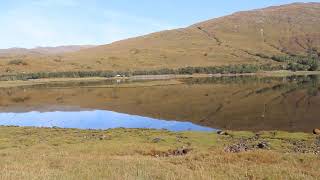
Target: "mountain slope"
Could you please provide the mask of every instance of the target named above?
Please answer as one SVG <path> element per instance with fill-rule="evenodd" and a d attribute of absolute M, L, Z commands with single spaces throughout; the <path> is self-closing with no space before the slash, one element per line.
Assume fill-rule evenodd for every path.
<path fill-rule="evenodd" d="M 224 43 L 235 47 L 262 53 L 286 53 L 293 54 L 306 53 L 311 48 L 315 48 L 319 50 L 320 46 L 320 3 L 296 3 L 294 4 L 276 7 L 271 7 L 263 9 L 245 12 L 234 13 L 233 15 L 208 21 L 191 26 L 194 27 L 198 27 L 211 36 L 215 37 Z"/>
<path fill-rule="evenodd" d="M 81 50 L 76 52 L 60 54 L 59 56 L 40 56 L 28 55 L 20 57 L 27 62 L 25 66 L 18 66 L 11 67 L 12 72 L 27 71 L 60 71 L 83 70 L 129 70 L 171 68 L 176 68 L 190 66 L 218 66 L 234 64 L 255 64 L 278 63 L 268 58 L 266 58 L 260 55 L 274 56 L 273 55 L 283 56 L 292 54 L 299 55 L 306 55 L 311 49 L 320 55 L 320 3 L 296 3 L 294 4 L 286 5 L 237 13 L 227 16 L 199 23 L 186 28 L 160 32 L 144 36 L 120 41 L 110 44 Z M 14 57 L 0 57 L 5 63 Z M 4 63 L 0 68 L 9 68 Z"/>

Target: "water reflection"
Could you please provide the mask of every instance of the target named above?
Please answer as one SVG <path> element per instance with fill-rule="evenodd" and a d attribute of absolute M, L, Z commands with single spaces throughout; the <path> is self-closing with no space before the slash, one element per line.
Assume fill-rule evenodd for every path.
<path fill-rule="evenodd" d="M 221 129 L 244 130 L 270 130 L 303 131 L 309 132 L 313 128 L 320 127 L 320 92 L 319 76 L 294 76 L 286 78 L 249 76 L 244 77 L 195 78 L 176 80 L 180 83 L 166 85 L 166 81 L 138 81 L 116 83 L 112 81 L 65 83 L 61 83 L 28 87 L 4 88 L 0 90 L 0 113 L 21 113 L 37 111 L 49 114 L 54 111 L 66 112 L 78 111 L 78 113 L 96 110 L 111 111 L 143 117 L 151 117 L 155 119 L 174 120 L 180 122 L 188 121 L 201 126 Z M 93 118 L 87 117 L 93 125 Z M 76 115 L 77 119 L 83 116 Z M 65 123 L 69 122 L 63 117 Z M 135 86 L 136 82 L 141 85 Z"/>
<path fill-rule="evenodd" d="M 214 131 L 214 129 L 193 124 L 194 123 L 187 122 L 167 121 L 144 117 L 125 114 L 108 111 L 102 111 L 97 110 L 93 111 L 61 112 L 60 111 L 52 112 L 38 112 L 16 113 L 0 113 L 0 125 L 11 125 L 22 126 L 45 127 L 55 127 L 68 128 L 91 129 L 99 129 L 122 128 L 137 128 L 160 129 L 165 129 L 173 131 Z"/>

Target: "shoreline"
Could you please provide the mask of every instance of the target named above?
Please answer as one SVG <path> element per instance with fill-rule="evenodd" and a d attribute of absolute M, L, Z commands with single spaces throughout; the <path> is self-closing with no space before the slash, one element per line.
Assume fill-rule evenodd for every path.
<path fill-rule="evenodd" d="M 52 83 L 56 83 L 79 82 L 98 82 L 106 80 L 119 80 L 117 81 L 126 80 L 166 80 L 190 78 L 194 78 L 225 77 L 247 76 L 270 77 L 284 77 L 296 75 L 299 76 L 316 75 L 320 75 L 320 71 L 299 71 L 295 72 L 289 71 L 265 71 L 261 72 L 253 73 L 231 74 L 203 74 L 181 75 L 176 75 L 172 74 L 164 75 L 141 75 L 126 77 L 114 77 L 110 78 L 98 77 L 94 77 L 72 78 L 48 78 L 29 80 L 2 81 L 0 81 L 0 88 L 6 88 L 24 86 L 39 85 Z"/>

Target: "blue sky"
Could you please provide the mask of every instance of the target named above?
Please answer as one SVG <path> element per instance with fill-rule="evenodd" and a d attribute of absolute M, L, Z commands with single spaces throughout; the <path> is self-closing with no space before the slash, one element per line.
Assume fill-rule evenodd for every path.
<path fill-rule="evenodd" d="M 52 46 L 76 44 L 106 44 L 114 41 L 146 34 L 157 31 L 183 27 L 205 20 L 226 15 L 238 11 L 247 10 L 269 6 L 298 2 L 306 2 L 308 1 L 276 0 L 261 0 L 257 1 L 249 0 L 223 0 L 191 0 L 189 1 L 183 0 L 82 0 L 0 0 L 0 48 L 21 47 L 29 48 L 39 46 Z M 313 2 L 320 2 L 320 0 L 313 0 Z"/>

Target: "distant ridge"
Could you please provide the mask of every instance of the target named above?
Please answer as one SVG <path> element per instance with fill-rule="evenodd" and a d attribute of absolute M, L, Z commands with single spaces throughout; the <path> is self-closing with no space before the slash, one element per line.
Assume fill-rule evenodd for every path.
<path fill-rule="evenodd" d="M 57 54 L 62 53 L 75 52 L 81 50 L 96 47 L 93 45 L 68 45 L 70 46 L 65 46 L 47 47 L 38 47 L 30 49 L 24 48 L 14 48 L 4 49 L 0 49 L 0 54 L 40 54 Z"/>

